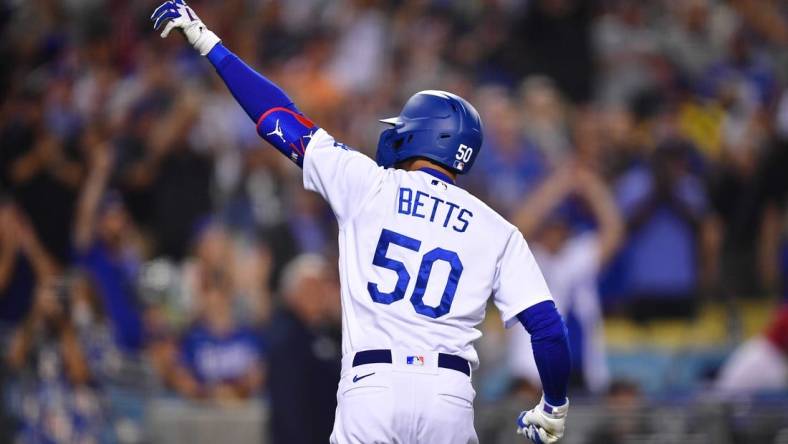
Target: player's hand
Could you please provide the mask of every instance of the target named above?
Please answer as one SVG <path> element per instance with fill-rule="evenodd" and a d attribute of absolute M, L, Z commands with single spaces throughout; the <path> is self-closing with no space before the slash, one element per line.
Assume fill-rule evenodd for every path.
<path fill-rule="evenodd" d="M 207 28 L 192 9 L 188 6 L 184 0 L 172 0 L 161 4 L 152 14 L 151 19 L 154 23 L 154 29 L 158 31 L 164 24 L 164 28 L 161 34 L 161 38 L 166 38 L 173 29 L 177 28 L 181 30 L 191 45 L 200 52 L 203 56 L 207 55 L 214 46 L 221 41 L 218 36 Z"/>
<path fill-rule="evenodd" d="M 564 435 L 565 421 L 568 409 L 568 401 L 563 405 L 559 407 L 552 406 L 546 403 L 543 397 L 539 404 L 531 410 L 522 412 L 519 416 L 517 422 L 517 433 L 525 436 L 536 444 L 550 444 L 555 443 Z"/>

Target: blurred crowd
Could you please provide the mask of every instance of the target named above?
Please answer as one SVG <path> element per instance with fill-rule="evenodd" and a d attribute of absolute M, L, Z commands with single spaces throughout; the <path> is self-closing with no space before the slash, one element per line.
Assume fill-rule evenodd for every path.
<path fill-rule="evenodd" d="M 253 126 L 207 63 L 177 38 L 160 39 L 148 22 L 155 0 L 0 0 L 0 349 L 4 352 L 0 383 L 5 387 L 0 427 L 28 442 L 138 442 L 145 439 L 140 402 L 153 394 L 225 406 L 263 398 L 270 405 L 273 442 L 324 443 L 331 428 L 340 355 L 340 314 L 335 221 L 324 201 L 302 189 L 299 171 L 257 137 Z M 394 116 L 406 98 L 422 89 L 448 89 L 474 102 L 485 124 L 485 142 L 475 170 L 458 182 L 519 226 L 532 247 L 569 329 L 578 389 L 625 399 L 637 389 L 611 379 L 606 363 L 602 318 L 609 314 L 641 322 L 667 318 L 692 319 L 704 304 L 729 305 L 743 299 L 775 301 L 788 294 L 788 6 L 779 0 L 480 0 L 457 2 L 437 0 L 193 0 L 190 4 L 233 52 L 282 86 L 310 118 L 348 145 L 373 156 L 380 128 L 375 119 Z M 735 353 L 722 372 L 721 387 L 754 389 L 748 370 L 771 368 L 768 388 L 787 388 L 788 325 L 784 310 L 764 335 Z M 504 332 L 491 322 L 482 345 L 482 379 L 506 379 L 509 392 L 530 392 L 539 386 L 525 331 Z"/>

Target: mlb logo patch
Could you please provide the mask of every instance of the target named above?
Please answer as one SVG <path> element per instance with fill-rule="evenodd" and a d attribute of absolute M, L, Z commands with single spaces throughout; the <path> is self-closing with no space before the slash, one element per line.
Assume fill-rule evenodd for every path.
<path fill-rule="evenodd" d="M 406 361 L 407 365 L 422 366 L 425 364 L 424 356 L 407 356 Z"/>

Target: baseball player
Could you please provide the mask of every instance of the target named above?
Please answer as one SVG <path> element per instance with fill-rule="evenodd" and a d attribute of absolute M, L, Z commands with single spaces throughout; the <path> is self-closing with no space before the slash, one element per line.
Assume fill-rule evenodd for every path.
<path fill-rule="evenodd" d="M 461 97 L 442 91 L 421 91 L 408 100 L 399 116 L 381 121 L 390 127 L 381 133 L 375 161 L 343 145 L 301 113 L 282 90 L 231 53 L 182 0 L 164 2 L 152 15 L 155 30 L 163 27 L 162 38 L 178 28 L 195 49 L 207 57 L 241 106 L 256 124 L 259 135 L 303 169 L 304 188 L 321 194 L 329 203 L 339 223 L 339 265 L 343 319 L 343 360 L 332 443 L 478 443 L 473 424 L 473 391 L 470 378 L 479 361 L 472 343 L 482 335 L 475 327 L 484 319 L 487 300 L 491 294 L 507 327 L 519 320 L 529 333 L 544 392 L 539 405 L 517 417 L 517 431 L 537 443 L 554 443 L 563 436 L 568 404 L 566 393 L 570 363 L 564 325 L 534 258 L 520 232 L 482 202 L 454 184 L 456 176 L 470 171 L 482 145 L 482 123 L 475 109 Z"/>

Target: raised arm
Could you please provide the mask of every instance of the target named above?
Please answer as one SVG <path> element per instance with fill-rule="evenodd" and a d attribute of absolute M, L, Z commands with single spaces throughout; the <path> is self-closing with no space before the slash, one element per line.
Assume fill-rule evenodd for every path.
<path fill-rule="evenodd" d="M 599 250 L 599 266 L 604 265 L 616 254 L 624 236 L 624 227 L 623 220 L 613 197 L 603 180 L 595 173 L 582 167 L 577 173 L 577 193 L 586 203 L 591 211 L 598 226 Z"/>
<path fill-rule="evenodd" d="M 73 239 L 75 248 L 79 251 L 84 251 L 90 247 L 94 239 L 96 217 L 101 199 L 110 176 L 112 160 L 108 147 L 98 144 L 91 147 L 90 166 L 88 175 L 85 181 L 78 201 L 74 226 Z"/>
<path fill-rule="evenodd" d="M 193 47 L 208 58 L 235 98 L 256 125 L 259 135 L 299 166 L 303 168 L 303 159 L 307 145 L 318 128 L 296 108 L 291 99 L 275 84 L 263 76 L 256 72 L 221 44 L 219 37 L 209 30 L 184 0 L 172 0 L 164 3 L 156 9 L 151 17 L 155 30 L 164 27 L 161 37 L 165 37 L 175 28 L 180 29 Z"/>
<path fill-rule="evenodd" d="M 12 227 L 15 221 L 14 214 L 14 210 L 10 202 L 0 202 L 0 295 L 3 295 L 7 285 L 11 282 L 15 267 L 19 242 Z"/>
<path fill-rule="evenodd" d="M 59 267 L 55 259 L 52 257 L 36 234 L 32 224 L 26 215 L 19 209 L 15 209 L 15 222 L 16 228 L 15 233 L 20 250 L 27 258 L 32 266 L 38 280 L 44 280 L 54 275 L 59 271 Z"/>
<path fill-rule="evenodd" d="M 513 222 L 527 238 L 533 237 L 538 229 L 553 210 L 574 190 L 573 183 L 573 169 L 569 167 L 564 167 L 548 178 L 526 201 L 516 213 Z"/>
<path fill-rule="evenodd" d="M 276 85 L 252 69 L 223 46 L 217 36 L 207 29 L 191 8 L 182 0 L 174 0 L 162 4 L 154 13 L 152 17 L 156 29 L 163 27 L 162 37 L 166 37 L 173 28 L 181 30 L 191 45 L 209 59 L 237 101 L 256 124 L 259 135 L 303 170 L 303 181 L 305 189 L 317 192 L 329 203 L 340 226 L 357 215 L 378 189 L 386 172 L 372 159 L 334 140 L 331 135 L 316 126 L 297 109 L 290 98 Z M 307 146 L 310 153 L 306 157 Z"/>

